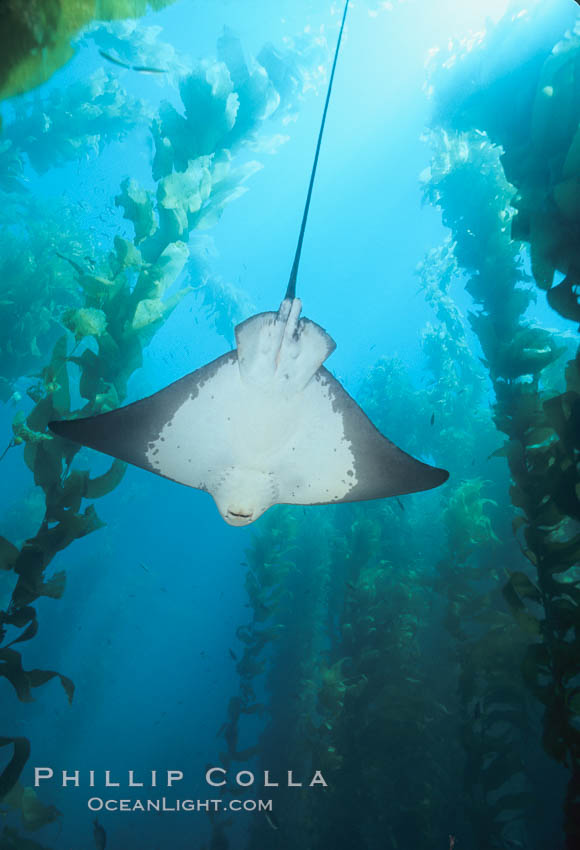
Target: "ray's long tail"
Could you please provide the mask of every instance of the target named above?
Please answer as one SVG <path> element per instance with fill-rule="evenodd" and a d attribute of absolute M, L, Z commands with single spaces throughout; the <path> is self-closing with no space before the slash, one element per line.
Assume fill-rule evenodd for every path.
<path fill-rule="evenodd" d="M 286 299 L 294 299 L 296 295 L 296 282 L 302 247 L 311 198 L 321 145 L 332 88 L 345 22 L 349 4 L 349 0 L 345 0 L 345 4 L 331 72 L 317 143 L 315 154 L 301 225 L 296 251 L 285 296 Z"/>

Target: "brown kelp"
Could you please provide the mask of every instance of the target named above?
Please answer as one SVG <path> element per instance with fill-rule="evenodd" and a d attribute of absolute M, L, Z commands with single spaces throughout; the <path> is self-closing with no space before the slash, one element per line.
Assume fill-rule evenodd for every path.
<path fill-rule="evenodd" d="M 534 727 L 528 712 L 526 691 L 519 672 L 527 644 L 525 636 L 507 613 L 501 592 L 505 579 L 504 570 L 489 568 L 497 556 L 498 540 L 486 510 L 490 500 L 482 496 L 482 481 L 472 480 L 463 484 L 450 497 L 443 515 L 448 549 L 438 567 L 438 587 L 448 598 L 445 625 L 453 639 L 459 670 L 458 683 L 461 741 L 465 756 L 463 775 L 466 814 L 475 848 L 502 847 L 507 840 L 529 841 L 528 827 L 533 797 L 533 776 L 529 764 L 529 742 Z M 507 557 L 507 545 L 499 557 Z"/>
<path fill-rule="evenodd" d="M 510 543 L 499 543 L 507 535 L 494 530 L 489 513 L 504 517 L 508 510 L 504 503 L 499 514 L 497 502 L 485 496 L 491 484 L 478 476 L 458 482 L 445 501 L 442 519 L 447 541 L 443 556 L 437 567 L 436 589 L 448 599 L 444 625 L 451 636 L 458 665 L 458 682 L 460 734 L 465 760 L 462 770 L 467 825 L 476 847 L 502 846 L 504 840 L 526 840 L 526 826 L 532 797 L 530 769 L 526 765 L 526 745 L 532 723 L 527 711 L 525 687 L 518 675 L 526 645 L 518 628 L 507 613 L 501 591 L 505 578 L 504 570 L 491 566 L 496 560 L 509 559 Z M 485 468 L 482 461 L 493 448 L 493 430 L 488 412 L 474 413 L 482 396 L 482 369 L 467 352 L 465 329 L 448 306 L 444 328 L 449 332 L 452 348 L 452 363 L 464 363 L 465 380 L 456 385 L 457 399 L 448 394 L 443 407 L 454 424 L 471 419 L 467 435 L 456 427 L 452 434 L 456 447 L 468 442 L 468 451 L 479 454 L 479 469 Z M 453 242 L 447 241 L 440 249 L 430 251 L 421 268 L 422 277 L 428 279 L 438 298 L 461 283 Z M 464 473 L 470 465 L 465 454 L 461 452 Z M 446 385 L 446 370 L 439 367 L 442 385 Z M 463 399 L 465 392 L 476 397 Z"/>
<path fill-rule="evenodd" d="M 70 41 L 86 26 L 97 19 L 102 21 L 140 17 L 150 9 L 156 10 L 168 5 L 172 0 L 95 0 L 40 0 L 34 4 L 22 3 L 4 3 L 0 11 L 0 99 L 5 99 L 27 91 L 47 81 L 54 72 L 71 59 L 75 52 Z"/>
<path fill-rule="evenodd" d="M 517 512 L 513 527 L 530 568 L 511 571 L 503 593 L 517 623 L 526 631 L 528 645 L 520 668 L 527 687 L 544 706 L 542 741 L 547 753 L 571 772 L 565 807 L 565 829 L 569 848 L 576 847 L 580 836 L 580 735 L 575 697 L 580 666 L 580 596 L 577 588 L 579 496 L 579 459 L 580 409 L 578 355 L 560 368 L 556 383 L 553 364 L 564 351 L 556 334 L 529 322 L 523 315 L 534 293 L 524 272 L 519 241 L 529 242 L 533 280 L 548 293 L 548 303 L 564 317 L 578 321 L 578 306 L 575 294 L 578 238 L 577 133 L 580 105 L 577 97 L 580 47 L 572 10 L 546 5 L 525 14 L 519 24 L 506 17 L 463 62 L 445 64 L 450 69 L 435 76 L 437 99 L 435 128 L 431 137 L 435 153 L 426 190 L 427 199 L 441 208 L 444 222 L 452 231 L 458 263 L 468 276 L 467 287 L 479 309 L 470 318 L 482 346 L 496 395 L 494 414 L 496 426 L 508 438 L 497 454 L 507 458 L 512 480 L 510 495 Z M 505 60 L 501 76 L 460 91 L 459 78 L 476 63 L 484 63 L 487 55 Z M 518 52 L 530 48 L 526 67 L 512 61 L 503 41 L 509 28 L 514 39 L 514 25 L 522 37 Z M 555 269 L 566 277 L 552 287 Z M 498 91 L 509 108 L 498 108 Z"/>
<path fill-rule="evenodd" d="M 1 320 L 9 331 L 3 338 L 6 372 L 3 378 L 4 395 L 18 405 L 22 397 L 13 387 L 35 369 L 25 391 L 33 406 L 16 413 L 10 446 L 24 446 L 24 460 L 44 496 L 44 513 L 39 529 L 20 546 L 0 538 L 0 569 L 15 578 L 9 603 L 0 614 L 0 670 L 22 702 L 33 699 L 31 690 L 58 676 L 70 701 L 75 689 L 69 678 L 54 671 L 26 669 L 21 652 L 14 647 L 35 637 L 40 628 L 34 603 L 43 595 L 58 599 L 65 590 L 65 572 L 48 573 L 53 561 L 61 550 L 103 526 L 92 502 L 119 486 L 125 466 L 115 461 L 105 473 L 95 476 L 76 464 L 78 447 L 48 434 L 47 421 L 71 415 L 71 396 L 82 399 L 82 413 L 100 413 L 118 406 L 126 396 L 129 378 L 141 366 L 143 351 L 184 297 L 207 282 L 195 276 L 200 268 L 188 243 L 193 230 L 214 224 L 226 205 L 242 193 L 244 181 L 255 171 L 257 163 L 235 164 L 236 151 L 253 140 L 265 120 L 278 108 L 289 109 L 300 95 L 299 77 L 308 67 L 308 51 L 304 43 L 298 51 L 267 49 L 284 81 L 295 80 L 296 88 L 279 93 L 263 67 L 256 62 L 245 73 L 236 56 L 235 69 L 241 80 L 238 92 L 225 61 L 202 61 L 180 81 L 185 120 L 164 104 L 152 124 L 154 138 L 160 146 L 153 162 L 153 189 L 144 189 L 128 175 L 113 201 L 133 227 L 131 237 L 88 233 L 82 205 L 66 208 L 63 204 L 43 206 L 28 193 L 20 165 L 25 160 L 39 172 L 46 172 L 82 154 L 101 152 L 105 144 L 148 119 L 145 107 L 129 98 L 118 82 L 102 72 L 67 91 L 49 96 L 58 104 L 66 103 L 66 114 L 54 121 L 38 121 L 38 102 L 18 109 L 7 129 L 5 191 L 11 191 L 2 207 L 17 248 L 5 276 L 7 291 Z M 14 792 L 31 747 L 25 738 L 3 737 L 0 746 L 12 747 L 13 756 L 0 777 L 0 798 Z M 227 61 L 236 42 L 230 34 L 228 50 L 221 49 Z M 8 829 L 2 839 L 8 847 L 15 836 Z M 83 109 L 90 99 L 92 109 Z"/>

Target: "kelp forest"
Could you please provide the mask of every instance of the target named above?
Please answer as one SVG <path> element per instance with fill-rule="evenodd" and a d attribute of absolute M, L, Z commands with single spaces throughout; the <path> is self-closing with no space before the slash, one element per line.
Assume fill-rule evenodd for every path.
<path fill-rule="evenodd" d="M 423 137 L 425 165 L 416 190 L 441 219 L 448 237 L 427 251 L 408 286 L 418 290 L 432 317 L 421 331 L 421 376 L 384 348 L 358 387 L 348 388 L 379 430 L 417 457 L 424 448 L 451 472 L 448 484 L 434 492 L 350 505 L 272 508 L 251 530 L 244 565 L 246 607 L 230 629 L 238 688 L 215 711 L 215 763 L 229 769 L 308 777 L 321 770 L 327 788 L 268 788 L 275 816 L 249 819 L 242 831 L 230 813 L 211 814 L 208 834 L 187 845 L 207 850 L 410 850 L 579 850 L 580 842 L 580 353 L 580 23 L 574 1 L 510 10 L 484 33 L 432 52 L 424 74 L 431 119 Z M 128 382 L 142 369 L 144 353 L 178 307 L 188 301 L 231 346 L 234 325 L 251 314 L 248 294 L 213 275 L 200 240 L 253 184 L 256 142 L 276 120 L 291 119 L 328 78 L 331 41 L 307 32 L 285 44 L 268 44 L 250 61 L 236 33 L 227 29 L 205 59 L 189 66 L 183 57 L 121 0 L 94 14 L 78 2 L 42 3 L 42 27 L 10 3 L 0 19 L 24 34 L 3 51 L 0 85 L 6 104 L 0 134 L 2 250 L 0 257 L 0 400 L 10 412 L 12 431 L 0 436 L 1 467 L 18 454 L 32 487 L 0 528 L 0 667 L 2 700 L 42 703 L 45 685 L 56 679 L 70 714 L 75 712 L 75 683 L 63 669 L 30 669 L 26 648 L 43 640 L 42 596 L 58 607 L 68 587 L 61 553 L 88 535 L 107 535 L 98 505 L 124 486 L 125 467 L 119 460 L 91 469 L 92 455 L 48 432 L 48 421 L 114 410 L 128 398 Z M 149 175 L 126 168 L 112 201 L 116 216 L 105 237 L 89 227 L 83 206 L 37 199 L 28 184 L 60 166 L 100 156 L 110 144 L 136 132 L 150 144 Z M 22 783 L 36 745 L 3 716 L 0 732 L 0 850 L 47 850 L 60 847 L 56 825 L 64 818 L 45 791 Z M 133 68 L 165 68 L 174 97 L 154 107 L 126 91 L 111 62 L 41 100 L 36 87 L 72 57 L 71 37 Z M 37 521 L 33 532 L 18 518 L 27 512 Z M 42 67 L 30 44 L 47 47 Z M 227 787 L 225 795 L 257 792 Z"/>

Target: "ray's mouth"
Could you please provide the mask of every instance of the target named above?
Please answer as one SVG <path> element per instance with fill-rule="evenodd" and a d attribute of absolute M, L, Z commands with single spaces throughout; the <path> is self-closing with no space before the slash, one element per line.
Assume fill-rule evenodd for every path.
<path fill-rule="evenodd" d="M 225 517 L 228 522 L 233 525 L 244 525 L 250 523 L 253 519 L 254 513 L 253 511 L 247 512 L 228 509 Z"/>

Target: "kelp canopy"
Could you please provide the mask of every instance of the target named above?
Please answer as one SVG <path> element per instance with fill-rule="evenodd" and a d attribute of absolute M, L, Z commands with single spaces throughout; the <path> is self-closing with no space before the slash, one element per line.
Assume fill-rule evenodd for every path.
<path fill-rule="evenodd" d="M 148 8 L 161 9 L 173 0 L 7 0 L 0 5 L 0 100 L 25 92 L 45 82 L 72 57 L 74 50 L 70 42 L 84 27 L 93 21 L 105 21 L 139 17 L 145 14 Z"/>

